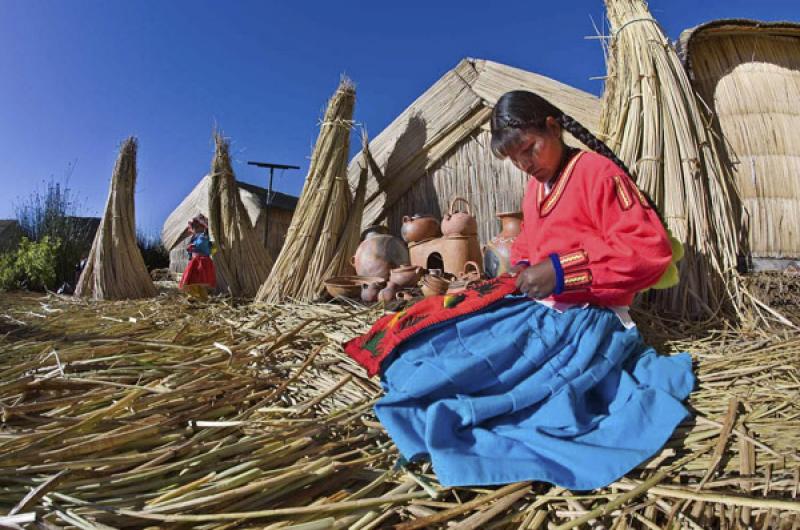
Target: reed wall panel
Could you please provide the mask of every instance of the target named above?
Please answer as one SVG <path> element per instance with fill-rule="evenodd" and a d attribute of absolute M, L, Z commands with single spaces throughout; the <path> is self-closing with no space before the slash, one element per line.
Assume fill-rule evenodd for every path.
<path fill-rule="evenodd" d="M 749 246 L 754 257 L 787 258 L 800 258 L 800 38 L 774 35 L 752 29 L 715 35 L 713 31 L 695 36 L 690 46 L 691 67 L 696 88 L 715 113 L 736 166 L 736 181 L 743 199 L 749 230 Z"/>

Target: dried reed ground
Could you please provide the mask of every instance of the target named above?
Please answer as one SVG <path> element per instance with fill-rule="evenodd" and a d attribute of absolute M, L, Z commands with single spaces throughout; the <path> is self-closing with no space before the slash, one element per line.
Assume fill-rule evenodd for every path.
<path fill-rule="evenodd" d="M 396 468 L 398 453 L 370 411 L 380 386 L 341 353 L 340 342 L 366 330 L 377 310 L 329 305 L 236 306 L 222 299 L 201 307 L 167 295 L 147 301 L 91 302 L 6 293 L 0 306 L 0 514 L 0 523 L 39 516 L 35 527 L 304 528 L 437 528 L 571 528 L 584 521 L 608 528 L 702 528 L 719 527 L 796 528 L 800 521 L 800 456 L 797 451 L 800 436 L 800 333 L 796 331 L 704 331 L 638 315 L 649 341 L 665 352 L 689 349 L 696 359 L 699 385 L 689 401 L 697 416 L 680 427 L 660 455 L 609 488 L 591 492 L 569 492 L 544 484 L 515 484 L 500 488 L 440 488 L 427 465 Z"/>

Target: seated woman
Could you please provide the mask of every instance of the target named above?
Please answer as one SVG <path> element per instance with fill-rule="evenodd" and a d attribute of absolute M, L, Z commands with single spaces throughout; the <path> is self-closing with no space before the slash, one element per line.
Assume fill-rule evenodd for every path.
<path fill-rule="evenodd" d="M 496 156 L 508 159 L 531 176 L 523 199 L 524 225 L 512 251 L 513 277 L 489 282 L 457 300 L 421 301 L 402 315 L 382 318 L 368 334 L 345 345 L 348 353 L 368 367 L 378 360 L 385 396 L 375 406 L 376 413 L 406 460 L 430 459 L 441 483 L 446 486 L 499 484 L 525 480 L 547 481 L 570 489 L 588 490 L 608 485 L 656 453 L 688 413 L 682 403 L 695 385 L 688 353 L 664 358 L 645 345 L 627 310 L 636 293 L 663 282 L 667 270 L 674 277 L 670 239 L 655 210 L 632 181 L 623 163 L 585 128 L 537 94 L 515 90 L 500 98 L 491 117 L 492 149 Z M 561 135 L 565 129 L 595 152 L 585 152 L 566 147 Z M 452 306 L 461 301 L 474 308 L 459 312 Z M 492 298 L 491 289 L 503 295 Z"/>

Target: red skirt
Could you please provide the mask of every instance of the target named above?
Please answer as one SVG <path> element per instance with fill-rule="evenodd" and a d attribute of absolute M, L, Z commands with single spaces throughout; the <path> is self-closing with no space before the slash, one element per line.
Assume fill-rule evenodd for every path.
<path fill-rule="evenodd" d="M 212 289 L 216 287 L 216 280 L 215 267 L 211 258 L 206 256 L 193 256 L 183 274 L 178 287 L 182 288 L 188 285 L 204 285 Z"/>

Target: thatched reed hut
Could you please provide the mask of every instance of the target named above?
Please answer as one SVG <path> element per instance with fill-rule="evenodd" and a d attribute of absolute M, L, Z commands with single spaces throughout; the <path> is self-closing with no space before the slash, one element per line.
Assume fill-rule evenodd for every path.
<path fill-rule="evenodd" d="M 534 91 L 545 97 L 593 131 L 597 131 L 601 106 L 597 97 L 549 78 L 491 61 L 467 58 L 463 60 L 422 94 L 385 129 L 370 142 L 369 147 L 382 173 L 368 182 L 366 205 L 362 222 L 363 226 L 386 221 L 392 232 L 398 233 L 404 215 L 416 213 L 445 214 L 453 196 L 463 196 L 472 203 L 479 222 L 479 237 L 484 243 L 499 231 L 495 212 L 519 209 L 528 177 L 509 162 L 495 159 L 490 150 L 489 119 L 493 106 L 503 93 L 517 89 Z M 362 158 L 360 153 L 350 161 L 348 177 L 352 190 L 357 186 Z M 582 146 L 579 142 L 568 136 L 568 144 Z"/>
<path fill-rule="evenodd" d="M 270 192 L 263 188 L 237 180 L 240 196 L 256 233 L 264 238 L 266 248 L 272 256 L 277 256 L 283 244 L 297 201 L 297 197 L 274 191 Z M 187 221 L 199 213 L 208 216 L 209 186 L 211 182 L 210 176 L 206 175 L 168 217 L 163 226 L 161 236 L 163 245 L 170 253 L 170 271 L 180 275 L 188 263 L 187 248 L 190 236 L 187 227 Z"/>
<path fill-rule="evenodd" d="M 745 208 L 745 222 L 749 231 L 749 246 L 755 265 L 767 268 L 780 268 L 790 260 L 800 258 L 800 124 L 800 115 L 797 110 L 800 99 L 800 24 L 788 22 L 761 22 L 750 20 L 717 20 L 683 31 L 679 45 L 683 59 L 695 88 L 711 109 L 716 118 L 715 125 L 724 135 L 730 156 L 736 168 L 736 178 Z"/>

